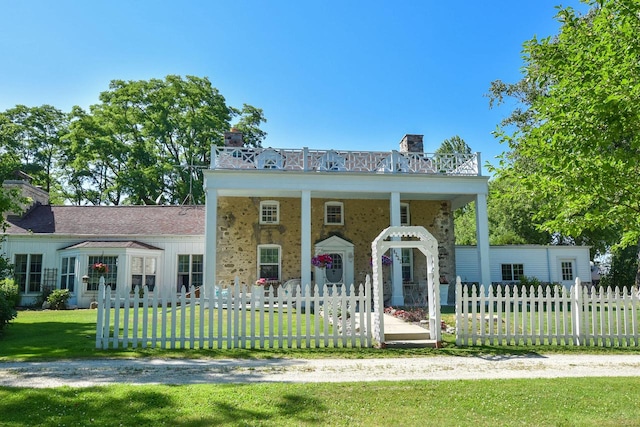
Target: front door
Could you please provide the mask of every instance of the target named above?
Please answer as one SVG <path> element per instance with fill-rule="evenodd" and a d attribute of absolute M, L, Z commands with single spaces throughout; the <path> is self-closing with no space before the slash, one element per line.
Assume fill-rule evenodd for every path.
<path fill-rule="evenodd" d="M 321 293 L 325 283 L 330 293 L 339 287 L 345 287 L 345 292 L 349 292 L 348 287 L 353 284 L 354 276 L 354 268 L 353 264 L 354 254 L 353 244 L 336 236 L 333 236 L 325 240 L 317 243 L 315 247 L 315 255 L 326 254 L 331 255 L 332 261 L 331 267 L 319 268 L 315 268 L 315 281 Z"/>
<path fill-rule="evenodd" d="M 340 286 L 344 285 L 344 269 L 343 260 L 345 255 L 344 252 L 336 252 L 328 254 L 332 257 L 332 263 L 330 268 L 327 267 L 325 270 L 325 284 L 335 286 Z"/>

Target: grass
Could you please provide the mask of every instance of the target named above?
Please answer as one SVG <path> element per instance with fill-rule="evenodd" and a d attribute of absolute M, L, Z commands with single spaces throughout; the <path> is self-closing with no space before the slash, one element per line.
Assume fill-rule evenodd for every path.
<path fill-rule="evenodd" d="M 640 393 L 640 378 L 561 378 L 562 379 L 432 381 L 380 382 L 356 383 L 213 385 L 168 386 L 133 386 L 121 385 L 77 389 L 67 387 L 52 389 L 0 388 L 0 410 L 2 425 L 7 427 L 31 425 L 48 426 L 110 426 L 125 425 L 148 426 L 164 425 L 181 426 L 239 425 L 284 426 L 313 425 L 348 426 L 406 425 L 545 426 L 637 426 L 640 413 L 637 397 Z"/>
<path fill-rule="evenodd" d="M 69 426 L 164 425 L 187 426 L 231 425 L 320 425 L 345 426 L 402 424 L 407 425 L 440 425 L 509 426 L 514 425 L 561 426 L 637 426 L 640 413 L 637 397 L 640 393 L 640 378 L 557 378 L 555 379 L 423 381 L 301 384 L 279 383 L 247 384 L 157 385 L 134 386 L 122 384 L 102 387 L 38 389 L 0 387 L 0 426 Z M 455 347 L 453 336 L 445 335 L 445 349 L 363 349 L 333 348 L 290 350 L 95 350 L 95 310 L 69 311 L 22 311 L 0 339 L 0 361 L 43 360 L 96 357 L 257 358 L 282 357 L 318 358 L 423 357 L 433 355 L 470 356 L 560 352 L 569 353 L 638 353 L 637 349 L 622 348 L 543 346 L 502 347 L 498 346 Z M 444 313 L 442 318 L 452 324 L 452 313 Z"/>

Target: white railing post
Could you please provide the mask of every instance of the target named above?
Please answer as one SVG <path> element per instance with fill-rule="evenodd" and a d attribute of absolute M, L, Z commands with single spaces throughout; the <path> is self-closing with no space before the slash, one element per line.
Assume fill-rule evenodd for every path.
<path fill-rule="evenodd" d="M 309 163 L 309 151 L 308 147 L 303 147 L 303 171 L 305 171 L 305 172 L 310 170 Z"/>
<path fill-rule="evenodd" d="M 211 154 L 210 165 L 210 169 L 216 169 L 217 157 L 218 153 L 217 146 L 214 144 L 212 144 L 211 147 Z"/>

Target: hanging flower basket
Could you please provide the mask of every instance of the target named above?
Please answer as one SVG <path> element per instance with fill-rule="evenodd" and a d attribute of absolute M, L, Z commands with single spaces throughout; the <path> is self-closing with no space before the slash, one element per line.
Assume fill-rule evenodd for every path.
<path fill-rule="evenodd" d="M 391 258 L 385 255 L 382 255 L 381 259 L 382 263 L 382 266 L 388 266 L 393 264 L 393 262 Z M 374 259 L 370 258 L 370 266 L 373 266 L 373 260 Z"/>
<path fill-rule="evenodd" d="M 98 273 L 100 274 L 104 274 L 108 272 L 108 268 L 107 264 L 101 263 L 103 262 L 99 262 L 94 264 L 93 263 L 92 269 Z"/>
<path fill-rule="evenodd" d="M 328 254 L 319 254 L 311 259 L 311 263 L 316 267 L 321 268 L 331 268 L 333 262 L 332 257 Z"/>

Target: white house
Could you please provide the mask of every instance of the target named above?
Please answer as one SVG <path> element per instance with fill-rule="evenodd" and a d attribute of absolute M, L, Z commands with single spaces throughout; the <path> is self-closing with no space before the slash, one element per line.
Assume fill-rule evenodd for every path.
<path fill-rule="evenodd" d="M 11 215 L 7 218 L 9 226 L 6 232 L 6 239 L 0 246 L 2 252 L 14 265 L 14 275 L 22 297 L 22 304 L 28 305 L 34 303 L 44 287 L 51 289 L 70 289 L 72 296 L 70 303 L 87 308 L 96 297 L 100 277 L 105 277 L 106 283 L 122 292 L 129 292 L 137 285 L 145 284 L 156 293 L 174 292 L 184 286 L 203 284 L 204 237 L 203 237 L 205 209 L 201 206 L 50 206 L 46 193 L 24 181 L 4 182 L 11 187 L 18 187 L 34 201 L 21 216 Z M 95 264 L 104 264 L 106 271 L 94 268 Z"/>
<path fill-rule="evenodd" d="M 505 283 L 517 281 L 523 276 L 534 277 L 545 283 L 559 283 L 568 288 L 575 283 L 576 276 L 580 278 L 583 283 L 591 283 L 590 246 L 557 246 L 535 245 L 506 245 L 490 247 L 490 283 Z M 489 282 L 483 281 L 478 273 L 478 251 L 476 246 L 456 246 L 456 272 L 463 282 L 488 284 Z"/>
<path fill-rule="evenodd" d="M 100 276 L 121 292 L 129 292 L 137 285 L 145 284 L 158 293 L 175 292 L 184 286 L 229 283 L 236 277 L 249 284 L 263 277 L 276 285 L 294 279 L 306 284 L 339 286 L 362 283 L 371 270 L 372 256 L 371 244 L 381 231 L 390 226 L 423 226 L 438 242 L 440 282 L 452 284 L 459 275 L 464 282 L 491 283 L 516 281 L 523 275 L 570 286 L 577 277 L 590 280 L 589 247 L 562 246 L 515 246 L 489 247 L 486 202 L 488 178 L 480 175 L 480 154 L 435 155 L 422 152 L 422 135 L 404 135 L 398 151 L 380 152 L 332 150 L 248 148 L 237 131 L 225 134 L 225 147 L 212 147 L 211 167 L 203 172 L 207 206 L 50 206 L 47 193 L 23 181 L 5 181 L 4 186 L 17 187 L 33 202 L 21 212 L 9 215 L 5 241 L 0 243 L 0 251 L 13 262 L 23 304 L 33 304 L 43 287 L 70 289 L 73 303 L 86 308 L 95 297 Z M 403 306 L 406 296 L 426 287 L 427 265 L 424 257 L 409 244 L 388 251 L 383 280 L 390 285 L 389 303 Z M 453 210 L 475 200 L 478 247 L 454 246 Z M 328 253 L 334 262 L 323 269 L 312 264 L 312 257 Z M 95 266 L 104 263 L 106 271 Z"/>

